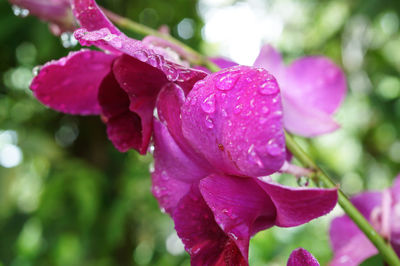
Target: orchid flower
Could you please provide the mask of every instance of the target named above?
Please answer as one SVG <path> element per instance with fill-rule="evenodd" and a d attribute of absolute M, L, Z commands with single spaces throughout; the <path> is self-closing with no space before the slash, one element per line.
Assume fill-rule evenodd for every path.
<path fill-rule="evenodd" d="M 292 188 L 280 185 L 266 176 L 279 170 L 286 159 L 280 92 L 276 79 L 264 69 L 244 66 L 236 66 L 212 74 L 197 82 L 186 97 L 184 91 L 178 84 L 170 83 L 164 86 L 158 97 L 156 105 L 158 118 L 154 120 L 154 148 L 155 170 L 152 174 L 153 185 L 152 190 L 161 207 L 172 216 L 177 231 L 191 257 L 192 265 L 248 265 L 248 251 L 250 237 L 260 231 L 274 226 L 289 227 L 300 225 L 329 212 L 337 203 L 337 189 L 301 188 Z"/>
<path fill-rule="evenodd" d="M 392 246 L 397 255 L 400 257 L 400 175 L 398 175 L 392 187 L 381 191 L 370 191 L 362 193 L 352 198 L 352 202 L 369 221 L 373 226 Z M 358 265 L 368 258 L 378 254 L 377 250 L 374 246 L 362 232 L 358 228 L 347 215 L 333 219 L 330 230 L 330 236 L 334 254 L 334 257 L 330 264 L 333 266 L 339 265 L 348 266 Z"/>
<path fill-rule="evenodd" d="M 195 82 L 207 75 L 203 72 L 185 67 L 174 62 L 167 52 L 163 53 L 162 49 L 154 50 L 142 42 L 129 38 L 117 29 L 106 17 L 97 5 L 94 0 L 74 0 L 72 10 L 82 27 L 75 32 L 75 36 L 82 45 L 90 46 L 94 45 L 106 51 L 83 50 L 71 53 L 66 57 L 45 64 L 32 82 L 31 88 L 37 98 L 44 104 L 58 111 L 70 114 L 89 115 L 101 115 L 107 126 L 107 131 L 109 138 L 119 151 L 126 151 L 132 148 L 137 150 L 142 154 L 146 153 L 152 132 L 152 120 L 156 97 L 159 91 L 165 84 L 172 82 L 180 86 L 187 93 L 192 87 Z"/>
<path fill-rule="evenodd" d="M 302 248 L 296 248 L 291 254 L 287 263 L 287 266 L 318 266 L 320 265 L 313 255 L 306 250 Z"/>
<path fill-rule="evenodd" d="M 288 67 L 284 65 L 282 58 L 278 51 L 269 45 L 265 45 L 261 50 L 259 55 L 253 66 L 264 68 L 271 72 L 277 79 L 282 91 L 282 98 L 284 118 L 284 125 L 287 130 L 293 133 L 307 137 L 311 137 L 322 134 L 332 132 L 340 126 L 333 120 L 332 115 L 339 107 L 345 96 L 347 89 L 345 76 L 341 69 L 328 58 L 320 56 L 312 56 L 300 58 L 291 63 Z"/>
<path fill-rule="evenodd" d="M 50 28 L 55 35 L 59 35 L 65 31 L 72 31 L 77 28 L 75 20 L 72 13 L 69 0 L 13 0 L 9 0 L 10 3 L 21 8 L 29 10 L 29 13 L 40 18 L 41 20 L 50 22 Z"/>

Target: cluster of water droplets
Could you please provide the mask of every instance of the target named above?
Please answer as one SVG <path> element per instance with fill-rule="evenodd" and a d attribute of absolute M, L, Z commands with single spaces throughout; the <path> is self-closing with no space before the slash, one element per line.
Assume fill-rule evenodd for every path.
<path fill-rule="evenodd" d="M 64 48 L 70 48 L 76 46 L 78 44 L 78 40 L 74 37 L 73 33 L 69 32 L 65 32 L 60 35 L 61 42 Z"/>
<path fill-rule="evenodd" d="M 23 17 L 21 18 L 27 17 L 30 13 L 30 11 L 28 9 L 22 8 L 16 5 L 12 5 L 12 8 L 11 6 L 14 15 L 16 16 Z"/>

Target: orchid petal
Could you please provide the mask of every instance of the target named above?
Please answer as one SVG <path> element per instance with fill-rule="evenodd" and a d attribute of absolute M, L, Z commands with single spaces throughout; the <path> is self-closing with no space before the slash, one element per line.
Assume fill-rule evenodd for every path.
<path fill-rule="evenodd" d="M 318 266 L 320 265 L 318 261 L 316 260 L 314 256 L 305 249 L 301 248 L 297 248 L 291 253 L 287 263 L 287 266 Z"/>
<path fill-rule="evenodd" d="M 192 183 L 196 183 L 202 178 L 209 174 L 181 149 L 177 144 L 164 124 L 155 119 L 154 122 L 154 173 L 152 173 L 152 179 L 153 185 L 152 190 L 154 195 L 158 200 L 162 208 L 164 208 L 168 213 L 172 214 L 179 200 L 187 193 L 190 188 Z"/>
<path fill-rule="evenodd" d="M 258 176 L 270 174 L 280 169 L 285 159 L 285 143 L 283 131 L 281 106 L 279 90 L 275 80 L 267 71 L 244 66 L 237 66 L 210 75 L 203 80 L 196 83 L 182 108 L 182 130 L 185 137 L 194 149 L 203 155 L 213 166 L 226 174 L 231 174 L 245 176 Z"/>
<path fill-rule="evenodd" d="M 337 189 L 301 188 L 295 188 L 284 186 L 269 180 L 259 179 L 258 183 L 268 194 L 276 207 L 277 213 L 276 221 L 275 222 L 277 226 L 288 227 L 297 226 L 308 222 L 311 220 L 329 213 L 333 209 L 337 202 L 338 195 L 337 194 Z"/>
<path fill-rule="evenodd" d="M 391 190 L 394 204 L 392 209 L 391 230 L 392 230 L 391 235 L 391 243 L 395 251 L 400 258 L 400 204 L 400 175 L 398 175 L 394 181 L 394 183 Z"/>
<path fill-rule="evenodd" d="M 104 79 L 99 89 L 99 93 L 98 98 L 107 127 L 107 133 L 109 138 L 117 149 L 122 152 L 124 152 L 132 148 L 141 151 L 144 144 L 142 140 L 142 133 L 141 118 L 135 113 L 129 112 L 129 99 L 127 94 L 121 89 L 112 72 L 110 72 Z"/>
<path fill-rule="evenodd" d="M 213 214 L 203 199 L 197 187 L 193 186 L 186 196 L 183 197 L 175 211 L 173 217 L 175 223 L 175 227 L 178 235 L 182 240 L 188 253 L 191 255 L 191 266 L 213 265 L 220 266 L 231 265 L 244 266 L 248 265 L 247 261 L 243 256 L 233 240 L 225 234 L 215 222 Z"/>
<path fill-rule="evenodd" d="M 207 204 L 213 212 L 216 222 L 220 227 L 235 243 L 240 250 L 244 258 L 248 258 L 248 250 L 250 237 L 257 232 L 270 227 L 274 225 L 276 214 L 276 210 L 274 205 L 268 196 L 257 184 L 252 178 L 244 178 L 213 174 L 205 178 L 200 181 L 200 190 L 203 197 Z"/>
<path fill-rule="evenodd" d="M 339 107 L 345 96 L 347 88 L 345 76 L 341 69 L 330 60 L 328 58 L 317 56 L 301 58 L 295 61 L 288 67 L 286 75 L 286 80 L 284 88 L 284 93 L 292 99 L 296 99 L 296 103 L 306 108 L 310 107 L 327 114 L 331 114 Z"/>
<path fill-rule="evenodd" d="M 210 60 L 219 67 L 223 69 L 223 68 L 227 68 L 232 67 L 238 65 L 237 63 L 232 61 L 229 59 L 222 57 L 213 57 L 215 58 L 211 58 Z"/>
<path fill-rule="evenodd" d="M 31 84 L 31 89 L 36 97 L 45 105 L 54 109 L 65 113 L 86 115 L 93 114 L 97 114 L 101 111 L 97 99 L 98 89 L 104 77 L 110 72 L 112 61 L 116 58 L 112 55 L 108 55 L 97 51 L 82 50 L 77 52 L 71 52 L 69 55 L 58 60 L 49 62 L 42 67 L 39 73 L 33 80 Z"/>
<path fill-rule="evenodd" d="M 322 112 L 321 111 L 309 106 L 299 105 L 296 101 L 289 97 L 284 94 L 283 99 L 283 109 L 284 114 L 283 119 L 285 128 L 292 133 L 307 137 L 311 137 L 325 133 L 331 132 L 339 128 L 339 126 L 333 119 L 330 115 Z"/>
<path fill-rule="evenodd" d="M 367 238 L 348 217 L 340 217 L 333 220 L 331 225 L 330 234 L 333 247 L 334 254 L 334 258 L 330 263 L 331 266 L 355 266 L 360 264 L 366 259 L 378 253 L 378 252 L 371 242 Z"/>
<path fill-rule="evenodd" d="M 285 68 L 281 55 L 273 46 L 269 45 L 264 45 L 261 49 L 259 54 L 254 63 L 253 66 L 258 67 L 264 68 L 277 78 L 279 84 L 282 86 L 281 82 L 283 82 L 285 73 L 284 74 Z"/>
<path fill-rule="evenodd" d="M 89 31 L 93 31 L 102 29 L 106 28 L 113 34 L 119 35 L 123 35 L 109 20 L 101 10 L 97 4 L 95 0 L 71 0 L 73 13 L 79 22 L 81 26 Z"/>
<path fill-rule="evenodd" d="M 75 38 L 82 44 L 80 45 L 89 46 L 93 45 L 117 54 L 126 54 L 155 68 L 161 70 L 169 81 L 178 83 L 187 93 L 191 89 L 194 83 L 206 76 L 206 73 L 202 71 L 189 68 L 173 63 L 167 60 L 161 55 L 144 44 L 140 41 L 129 38 L 124 35 L 118 35 L 111 32 L 108 28 L 104 28 L 94 31 L 88 31 L 82 28 L 83 29 L 76 30 L 74 34 Z"/>

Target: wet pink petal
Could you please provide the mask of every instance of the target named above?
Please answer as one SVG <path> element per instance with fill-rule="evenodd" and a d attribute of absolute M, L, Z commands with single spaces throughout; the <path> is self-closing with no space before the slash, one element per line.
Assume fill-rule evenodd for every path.
<path fill-rule="evenodd" d="M 213 174 L 200 181 L 200 188 L 201 194 L 214 215 L 216 222 L 220 227 L 235 243 L 240 250 L 243 256 L 247 261 L 248 255 L 248 250 L 250 237 L 259 231 L 270 227 L 274 225 L 276 214 L 276 210 L 274 205 L 266 192 L 262 190 L 252 178 L 231 177 L 223 175 Z"/>
<path fill-rule="evenodd" d="M 274 78 L 267 71 L 244 66 L 237 66 L 210 75 L 203 80 L 196 83 L 182 108 L 182 130 L 185 137 L 194 149 L 201 154 L 217 169 L 227 174 L 246 176 L 258 176 L 270 174 L 280 169 L 285 159 L 285 143 L 283 131 L 281 106 L 279 89 Z"/>
<path fill-rule="evenodd" d="M 269 45 L 265 45 L 261 48 L 260 52 L 253 65 L 256 67 L 260 67 L 265 69 L 275 76 L 280 86 L 283 87 L 284 84 L 281 84 L 281 82 L 284 82 L 285 76 L 285 67 L 281 55 L 273 46 Z"/>
<path fill-rule="evenodd" d="M 306 108 L 291 98 L 287 97 L 283 97 L 283 106 L 284 114 L 283 119 L 285 128 L 291 132 L 300 135 L 307 137 L 311 137 L 319 135 L 324 133 L 328 133 L 333 131 L 339 128 L 339 126 L 333 119 L 329 114 L 324 113 L 319 110 L 309 106 Z"/>
<path fill-rule="evenodd" d="M 274 182 L 261 179 L 259 179 L 258 183 L 268 194 L 276 207 L 277 215 L 275 223 L 277 226 L 286 227 L 298 226 L 311 220 L 329 213 L 333 209 L 337 202 L 337 189 L 302 188 L 297 188 L 287 187 Z"/>
<path fill-rule="evenodd" d="M 109 20 L 100 9 L 95 0 L 70 0 L 72 4 L 72 9 L 75 16 L 79 22 L 81 26 L 89 31 L 93 31 L 102 29 L 107 28 L 110 32 L 110 33 L 118 35 L 123 35 Z"/>
<path fill-rule="evenodd" d="M 152 189 L 153 193 L 158 200 L 162 208 L 171 214 L 179 201 L 188 191 L 192 183 L 198 183 L 199 180 L 209 174 L 209 172 L 199 165 L 196 162 L 193 158 L 189 157 L 185 150 L 182 150 L 171 135 L 166 125 L 155 119 L 154 122 L 154 173 L 152 173 L 152 178 L 153 184 Z"/>
<path fill-rule="evenodd" d="M 393 202 L 391 225 L 391 231 L 392 229 L 391 236 L 391 243 L 395 251 L 398 255 L 400 258 L 400 175 L 398 175 L 394 181 L 391 192 L 392 192 Z"/>
<path fill-rule="evenodd" d="M 320 265 L 318 261 L 316 260 L 314 256 L 305 249 L 301 248 L 297 248 L 291 253 L 287 263 L 287 266 L 318 266 Z"/>
<path fill-rule="evenodd" d="M 175 211 L 173 217 L 175 224 L 175 228 L 179 236 L 182 240 L 188 253 L 191 255 L 191 266 L 198 266 L 209 265 L 222 266 L 230 265 L 241 266 L 248 266 L 247 259 L 243 257 L 234 240 L 226 235 L 215 222 L 213 214 L 201 196 L 197 187 L 193 186 L 191 190 L 183 197 Z"/>
<path fill-rule="evenodd" d="M 100 108 L 97 98 L 98 89 L 103 79 L 111 70 L 111 64 L 115 56 L 96 51 L 82 50 L 77 52 L 71 52 L 69 55 L 58 60 L 49 62 L 42 67 L 39 73 L 33 80 L 31 84 L 31 88 L 35 96 L 45 105 L 54 109 L 65 113 L 86 115 L 91 114 L 99 114 Z"/>
<path fill-rule="evenodd" d="M 99 93 L 98 97 L 104 119 L 107 126 L 107 131 L 109 139 L 113 142 L 114 145 L 119 151 L 124 152 L 132 148 L 137 150 L 144 154 L 146 150 L 143 152 L 143 145 L 147 149 L 148 142 L 143 144 L 142 127 L 141 119 L 137 114 L 130 111 L 129 108 L 130 101 L 128 96 L 118 84 L 112 72 L 110 72 L 104 79 L 99 89 Z"/>
<path fill-rule="evenodd" d="M 191 89 L 194 83 L 206 76 L 206 73 L 202 71 L 189 68 L 170 62 L 158 53 L 139 41 L 129 38 L 124 35 L 112 34 L 108 28 L 104 28 L 96 31 L 88 31 L 85 29 L 80 29 L 75 31 L 74 35 L 82 45 L 87 46 L 95 45 L 96 46 L 114 53 L 119 54 L 124 53 L 136 59 L 152 66 L 162 71 L 169 81 L 177 83 L 187 92 Z"/>

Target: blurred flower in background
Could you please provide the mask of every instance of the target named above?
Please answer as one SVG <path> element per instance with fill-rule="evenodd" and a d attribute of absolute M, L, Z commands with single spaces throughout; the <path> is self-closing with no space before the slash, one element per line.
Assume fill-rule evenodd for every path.
<path fill-rule="evenodd" d="M 0 8 L 0 132 L 0 264 L 17 266 L 22 265 L 189 265 L 189 259 L 177 237 L 169 218 L 161 213 L 149 190 L 151 161 L 148 157 L 139 158 L 134 151 L 120 155 L 106 140 L 104 125 L 96 118 L 75 118 L 48 110 L 33 98 L 28 87 L 33 76 L 32 69 L 50 60 L 67 55 L 69 49 L 77 49 L 77 42 L 67 34 L 56 37 L 49 32 L 46 24 L 31 16 L 22 19 L 13 15 L 27 16 L 24 8 L 13 10 L 7 1 L 0 1 Z M 207 52 L 209 56 L 223 55 L 239 63 L 252 65 L 263 43 L 270 43 L 283 53 L 286 63 L 305 55 L 325 55 L 344 68 L 348 77 L 349 93 L 335 119 L 342 127 L 336 132 L 310 140 L 298 140 L 326 169 L 340 180 L 345 191 L 353 195 L 365 189 L 382 189 L 388 187 L 400 169 L 400 40 L 399 25 L 400 3 L 396 0 L 380 2 L 369 0 L 359 1 L 247 0 L 239 1 L 227 0 L 172 1 L 154 0 L 117 1 L 104 0 L 98 3 L 115 12 L 156 29 L 165 24 L 169 26 L 172 34 L 193 47 Z M 250 265 L 284 265 L 293 249 L 301 246 L 309 250 L 323 266 L 332 258 L 327 232 L 330 219 L 341 212 L 337 209 L 332 214 L 302 226 L 288 229 L 276 228 L 258 234 L 251 242 Z M 283 184 L 296 185 L 291 177 L 283 175 L 278 177 Z M 380 257 L 373 257 L 364 265 L 378 265 Z M 127 36 L 140 38 L 128 31 Z"/>

